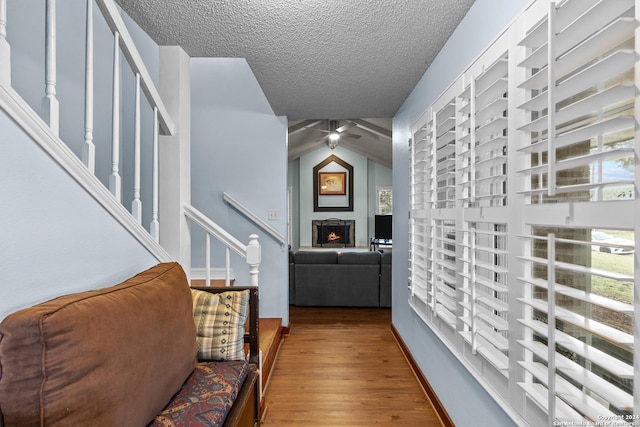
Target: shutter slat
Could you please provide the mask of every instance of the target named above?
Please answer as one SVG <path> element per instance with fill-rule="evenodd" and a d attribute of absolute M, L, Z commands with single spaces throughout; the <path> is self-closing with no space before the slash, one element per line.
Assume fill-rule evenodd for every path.
<path fill-rule="evenodd" d="M 562 148 L 572 144 L 586 140 L 598 135 L 608 134 L 631 128 L 633 128 L 634 118 L 630 116 L 618 116 L 606 120 L 564 133 L 560 135 L 556 136 L 556 148 Z M 541 153 L 547 151 L 548 145 L 546 139 L 526 146 L 519 147 L 518 151 L 529 153 Z"/>
<path fill-rule="evenodd" d="M 555 117 L 556 123 L 561 124 L 569 121 L 573 121 L 588 114 L 595 114 L 610 105 L 620 103 L 626 100 L 632 100 L 635 93 L 635 89 L 632 83 L 623 83 L 611 87 L 605 90 L 580 100 L 562 109 L 555 113 Z M 518 130 L 530 132 L 538 132 L 547 130 L 547 123 L 548 117 L 545 115 L 519 128 Z"/>
<path fill-rule="evenodd" d="M 594 422 L 601 421 L 604 419 L 613 420 L 617 418 L 615 414 L 596 400 L 578 390 L 569 382 L 560 376 L 556 376 L 556 391 L 558 396 L 563 400 L 582 413 L 585 417 Z M 518 362 L 522 367 L 536 377 L 544 386 L 548 385 L 547 367 L 541 363 L 535 362 Z"/>
<path fill-rule="evenodd" d="M 555 168 L 556 171 L 560 171 L 577 168 L 583 166 L 588 166 L 599 161 L 616 160 L 634 156 L 634 148 L 617 148 L 576 157 L 560 161 L 556 163 Z M 533 174 L 545 173 L 548 167 L 545 163 L 544 164 L 517 171 L 520 173 Z"/>
<path fill-rule="evenodd" d="M 621 313 L 631 315 L 633 315 L 634 307 L 630 304 L 624 303 L 601 296 L 596 294 L 573 288 L 561 284 L 555 283 L 554 285 L 556 293 L 570 297 Z M 546 289 L 548 288 L 548 284 L 546 280 L 533 278 L 528 278 L 519 277 L 518 280 L 527 283 Z"/>
<path fill-rule="evenodd" d="M 556 307 L 556 318 L 582 328 L 600 337 L 609 342 L 619 345 L 626 346 L 631 349 L 633 345 L 633 336 L 619 330 L 603 324 L 592 319 L 590 319 L 560 307 Z M 547 313 L 547 302 L 542 300 L 527 298 L 519 298 L 518 300 L 542 312 Z"/>
<path fill-rule="evenodd" d="M 573 380 L 592 390 L 600 396 L 608 400 L 611 404 L 617 408 L 625 411 L 629 411 L 633 410 L 633 396 L 632 396 L 609 382 L 556 352 L 555 362 L 558 370 Z M 533 341 L 517 340 L 523 347 L 531 351 L 542 360 L 547 361 L 547 346 L 541 342 Z"/>
<path fill-rule="evenodd" d="M 566 423 L 566 425 L 589 425 L 589 421 L 587 420 L 562 400 L 556 397 L 556 418 L 559 423 Z M 548 391 L 546 387 L 540 383 L 520 382 L 518 384 L 537 405 L 546 412 L 548 412 Z"/>
<path fill-rule="evenodd" d="M 632 379 L 634 374 L 633 366 L 622 361 L 590 345 L 559 330 L 556 330 L 556 344 L 560 345 L 617 376 L 624 379 Z M 547 338 L 548 328 L 545 323 L 535 320 L 518 319 L 518 322 L 527 327 L 542 337 Z"/>

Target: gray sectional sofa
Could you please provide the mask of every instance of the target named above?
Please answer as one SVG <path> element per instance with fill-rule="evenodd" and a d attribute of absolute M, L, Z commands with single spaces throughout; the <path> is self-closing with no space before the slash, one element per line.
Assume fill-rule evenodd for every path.
<path fill-rule="evenodd" d="M 299 251 L 290 253 L 290 272 L 289 276 L 290 303 L 299 306 L 330 306 L 353 307 L 391 307 L 391 252 L 348 252 L 326 251 Z"/>

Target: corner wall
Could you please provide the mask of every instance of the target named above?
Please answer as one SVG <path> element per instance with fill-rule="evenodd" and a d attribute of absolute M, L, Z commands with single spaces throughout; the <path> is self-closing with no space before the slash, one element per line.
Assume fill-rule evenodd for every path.
<path fill-rule="evenodd" d="M 409 203 L 408 158 L 408 147 L 407 142 L 410 137 L 410 127 L 426 109 L 453 81 L 507 26 L 531 0 L 477 0 L 476 1 L 393 119 L 393 194 L 394 234 L 392 300 L 392 321 L 408 347 L 419 366 L 456 426 L 514 426 L 514 422 L 408 305 L 408 232 L 407 215 Z"/>
<path fill-rule="evenodd" d="M 0 170 L 0 254 L 2 261 L 0 272 L 0 320 L 12 312 L 63 294 L 114 285 L 159 262 L 93 198 L 59 166 L 4 113 L 0 110 L 0 150 L 5 163 Z"/>
<path fill-rule="evenodd" d="M 288 324 L 288 255 L 286 243 L 283 247 L 261 229 L 223 202 L 223 192 L 229 194 L 281 233 L 287 237 L 287 119 L 275 116 L 268 102 L 246 60 L 238 58 L 191 58 L 191 65 L 191 159 L 192 205 L 230 232 L 243 243 L 248 243 L 250 234 L 258 234 L 262 250 L 262 262 L 259 275 L 260 287 L 260 317 L 282 317 L 284 326 Z M 192 225 L 192 267 L 199 268 L 205 267 L 205 234 Z M 232 252 L 231 265 L 238 284 L 249 284 L 248 268 L 244 260 Z M 224 249 L 212 240 L 212 267 L 223 267 L 225 262 Z M 278 210 L 279 220 L 267 220 L 269 210 Z"/>

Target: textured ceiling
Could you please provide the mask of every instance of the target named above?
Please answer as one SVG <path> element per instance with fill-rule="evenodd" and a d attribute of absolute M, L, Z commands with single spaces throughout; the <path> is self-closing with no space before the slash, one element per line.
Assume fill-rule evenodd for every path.
<path fill-rule="evenodd" d="M 472 4 L 472 0 L 183 0 L 116 0 L 159 45 L 180 45 L 191 57 L 245 57 L 252 68 L 275 113 L 294 119 L 321 118 L 392 117 Z"/>
<path fill-rule="evenodd" d="M 192 57 L 241 57 L 246 58 L 276 115 L 288 116 L 291 129 L 302 121 L 310 119 L 343 119 L 370 118 L 349 130 L 362 136 L 356 140 L 344 139 L 339 143 L 384 165 L 391 166 L 391 119 L 475 0 L 116 0 L 131 17 L 160 45 L 179 45 Z M 327 129 L 327 121 L 312 120 L 302 124 L 289 139 L 289 159 L 293 160 L 327 142 L 318 140 L 323 134 L 306 128 Z M 388 132 L 371 132 L 372 126 Z"/>

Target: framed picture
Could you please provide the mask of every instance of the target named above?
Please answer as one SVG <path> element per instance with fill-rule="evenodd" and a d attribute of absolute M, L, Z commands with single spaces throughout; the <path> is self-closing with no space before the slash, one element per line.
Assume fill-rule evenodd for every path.
<path fill-rule="evenodd" d="M 346 172 L 319 172 L 318 180 L 319 184 L 318 193 L 320 195 L 346 195 Z"/>
<path fill-rule="evenodd" d="M 330 155 L 326 159 L 314 166 L 312 174 L 313 186 L 313 194 L 314 212 L 330 212 L 353 211 L 354 201 L 354 179 L 353 166 L 334 155 Z M 344 170 L 340 172 L 335 172 L 321 171 L 327 166 L 333 163 L 340 166 Z M 341 197 L 330 197 L 332 196 L 343 196 Z"/>

